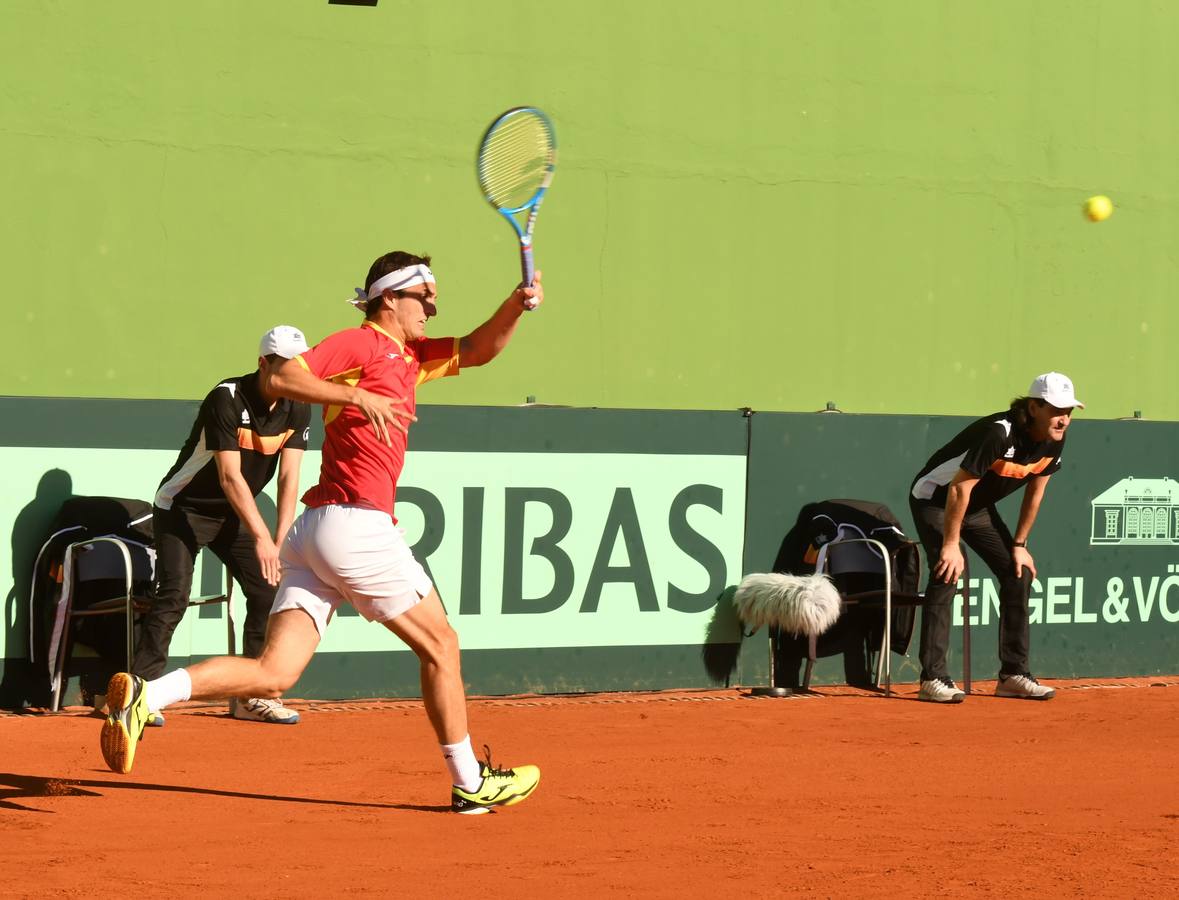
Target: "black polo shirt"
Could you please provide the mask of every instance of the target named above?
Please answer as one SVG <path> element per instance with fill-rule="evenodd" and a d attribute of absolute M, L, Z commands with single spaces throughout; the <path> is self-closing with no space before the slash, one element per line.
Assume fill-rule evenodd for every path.
<path fill-rule="evenodd" d="M 973 489 L 967 509 L 968 513 L 993 505 L 1026 484 L 1028 478 L 1038 475 L 1051 475 L 1059 469 L 1064 441 L 1034 441 L 1026 431 L 1019 430 L 1014 423 L 1014 414 L 1009 410 L 981 418 L 968 426 L 932 456 L 916 477 L 911 487 L 911 497 L 945 506 L 948 486 L 960 468 L 980 479 Z"/>
<path fill-rule="evenodd" d="M 179 507 L 211 515 L 229 515 L 233 510 L 221 487 L 214 452 L 236 450 L 241 454 L 240 471 L 253 495 L 257 496 L 276 472 L 280 450 L 284 448 L 306 449 L 311 409 L 308 404 L 281 398 L 271 410 L 259 389 L 259 372 L 255 372 L 222 381 L 205 398 L 189 436 L 176 461 L 161 482 L 155 498 L 155 505 L 165 509 Z"/>

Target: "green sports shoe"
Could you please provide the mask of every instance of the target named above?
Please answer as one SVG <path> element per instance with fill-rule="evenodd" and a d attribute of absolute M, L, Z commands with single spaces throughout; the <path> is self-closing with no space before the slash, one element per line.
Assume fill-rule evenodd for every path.
<path fill-rule="evenodd" d="M 482 782 L 476 790 L 469 792 L 452 785 L 452 811 L 461 814 L 472 815 L 490 812 L 493 808 L 511 806 L 521 802 L 529 796 L 539 784 L 540 772 L 538 767 L 531 765 L 507 769 L 493 767 L 489 748 L 485 744 L 484 749 L 486 758 L 481 769 Z"/>
<path fill-rule="evenodd" d="M 143 679 L 128 673 L 116 673 L 110 680 L 107 691 L 108 714 L 101 731 L 101 748 L 104 759 L 111 770 L 121 774 L 129 774 L 132 768 L 137 744 L 151 715 L 147 707 Z"/>

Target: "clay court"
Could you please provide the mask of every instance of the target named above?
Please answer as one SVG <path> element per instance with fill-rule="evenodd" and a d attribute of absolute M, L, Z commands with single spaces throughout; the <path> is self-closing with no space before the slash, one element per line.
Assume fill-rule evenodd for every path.
<path fill-rule="evenodd" d="M 193 706 L 169 712 L 168 724 L 144 737 L 132 776 L 107 772 L 96 749 L 100 722 L 79 708 L 59 715 L 0 716 L 0 862 L 7 874 L 2 894 L 16 896 L 385 896 L 758 896 L 789 893 L 810 896 L 906 895 L 1171 897 L 1179 895 L 1179 769 L 1179 678 L 1062 683 L 1052 703 L 998 700 L 986 682 L 960 707 L 919 704 L 910 685 L 892 700 L 842 687 L 784 700 L 754 699 L 732 691 L 473 700 L 473 737 L 492 746 L 496 762 L 537 762 L 544 772 L 540 790 L 524 804 L 489 815 L 465 818 L 448 813 L 445 778 L 418 702 L 299 703 L 303 724 L 287 729 L 230 720 L 220 708 Z"/>

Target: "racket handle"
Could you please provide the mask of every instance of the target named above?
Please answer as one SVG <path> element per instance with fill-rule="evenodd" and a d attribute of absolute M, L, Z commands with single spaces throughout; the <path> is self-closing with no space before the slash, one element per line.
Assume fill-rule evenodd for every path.
<path fill-rule="evenodd" d="M 531 244 L 521 245 L 521 255 L 522 285 L 531 288 L 534 276 L 534 262 Z"/>

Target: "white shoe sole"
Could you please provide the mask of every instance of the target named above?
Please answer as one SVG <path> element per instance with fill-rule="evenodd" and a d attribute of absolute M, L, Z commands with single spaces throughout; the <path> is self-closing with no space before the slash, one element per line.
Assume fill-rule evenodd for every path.
<path fill-rule="evenodd" d="M 234 720 L 279 725 L 297 725 L 300 720 L 300 715 L 297 711 L 283 707 L 284 711 L 288 713 L 287 717 L 280 718 L 263 715 L 259 716 L 243 711 L 242 707 L 235 703 L 230 706 L 230 715 Z"/>
<path fill-rule="evenodd" d="M 925 693 L 924 690 L 919 690 L 918 699 L 923 702 L 946 704 L 954 704 L 963 702 L 965 698 L 965 692 L 955 689 L 947 696 L 935 696 Z"/>

